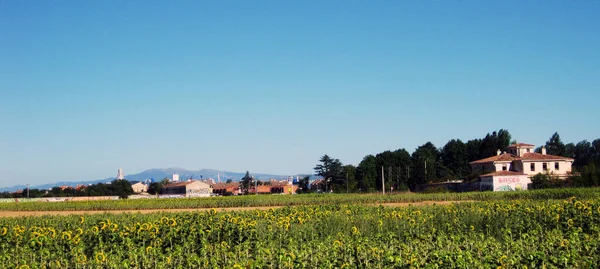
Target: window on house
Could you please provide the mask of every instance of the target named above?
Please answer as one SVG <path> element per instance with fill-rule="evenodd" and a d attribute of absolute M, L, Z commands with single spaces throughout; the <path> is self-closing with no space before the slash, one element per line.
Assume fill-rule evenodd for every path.
<path fill-rule="evenodd" d="M 547 163 L 543 163 L 543 170 L 546 171 L 548 170 L 547 165 Z"/>
<path fill-rule="evenodd" d="M 502 167 L 502 171 L 507 171 L 507 165 L 503 165 Z"/>
<path fill-rule="evenodd" d="M 526 152 L 529 153 L 530 153 L 530 149 L 527 149 Z"/>
<path fill-rule="evenodd" d="M 554 164 L 555 170 L 559 170 L 559 162 L 555 162 L 555 166 Z"/>
<path fill-rule="evenodd" d="M 531 163 L 530 165 L 530 169 L 531 171 L 535 171 L 535 163 Z"/>

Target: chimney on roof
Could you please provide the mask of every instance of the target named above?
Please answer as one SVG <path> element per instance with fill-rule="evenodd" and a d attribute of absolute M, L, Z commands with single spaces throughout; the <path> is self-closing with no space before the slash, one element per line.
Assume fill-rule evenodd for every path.
<path fill-rule="evenodd" d="M 497 151 L 497 155 L 500 155 L 501 154 L 501 150 L 499 148 Z"/>
<path fill-rule="evenodd" d="M 542 146 L 541 151 L 542 155 L 546 155 L 546 150 L 545 146 Z"/>

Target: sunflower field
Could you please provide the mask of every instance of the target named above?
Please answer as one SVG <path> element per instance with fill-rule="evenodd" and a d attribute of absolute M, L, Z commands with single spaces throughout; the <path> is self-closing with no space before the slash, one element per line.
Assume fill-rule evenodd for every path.
<path fill-rule="evenodd" d="M 0 268 L 600 268 L 600 199 L 582 199 L 570 198 L 562 200 L 526 200 L 467 202 L 448 205 L 394 207 L 347 204 L 301 206 L 267 210 L 220 212 L 216 210 L 180 213 L 124 214 L 109 214 L 0 218 Z"/>

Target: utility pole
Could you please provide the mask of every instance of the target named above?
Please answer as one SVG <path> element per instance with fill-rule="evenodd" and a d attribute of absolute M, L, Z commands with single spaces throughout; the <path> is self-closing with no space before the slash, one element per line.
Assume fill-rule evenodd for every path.
<path fill-rule="evenodd" d="M 382 194 L 385 195 L 385 181 L 384 177 L 385 179 L 384 172 L 384 168 L 382 165 L 381 169 L 382 175 Z"/>
<path fill-rule="evenodd" d="M 347 193 L 349 193 L 349 186 L 348 188 L 349 184 L 348 171 L 346 171 L 346 175 L 347 187 Z"/>
<path fill-rule="evenodd" d="M 259 186 L 257 184 L 258 180 L 255 180 L 253 176 L 252 178 L 255 182 L 255 191 L 257 196 L 258 194 L 258 190 L 257 186 Z"/>
<path fill-rule="evenodd" d="M 28 199 L 30 195 L 29 194 L 29 184 L 25 184 L 27 185 L 27 197 Z"/>
<path fill-rule="evenodd" d="M 396 189 L 397 193 L 400 189 L 400 178 L 402 173 L 401 168 L 399 165 L 397 168 L 398 169 L 397 178 L 397 191 Z"/>
<path fill-rule="evenodd" d="M 388 176 L 389 178 L 392 182 L 392 183 L 390 183 L 393 185 L 393 178 L 392 167 L 390 166 L 388 166 Z M 390 194 L 392 191 L 393 190 L 390 190 Z"/>

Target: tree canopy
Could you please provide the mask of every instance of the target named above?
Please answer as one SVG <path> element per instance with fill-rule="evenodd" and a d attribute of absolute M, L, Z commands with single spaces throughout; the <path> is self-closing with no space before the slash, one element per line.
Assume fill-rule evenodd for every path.
<path fill-rule="evenodd" d="M 355 191 L 370 192 L 381 191 L 382 187 L 381 180 L 384 176 L 386 190 L 404 190 L 408 187 L 413 190 L 418 186 L 422 184 L 439 182 L 454 179 L 464 179 L 469 180 L 478 178 L 477 172 L 471 171 L 470 162 L 496 155 L 498 150 L 504 151 L 512 143 L 516 143 L 509 131 L 504 128 L 487 134 L 482 138 L 471 139 L 466 142 L 459 139 L 450 139 L 443 147 L 437 148 L 433 143 L 428 142 L 416 148 L 412 155 L 404 149 L 399 149 L 395 151 L 386 150 L 379 153 L 366 155 L 356 167 L 350 166 L 343 166 L 339 160 L 333 158 L 326 154 L 319 159 L 319 164 L 314 167 L 316 175 L 331 180 L 329 183 L 335 192 Z M 564 144 L 556 131 L 546 143 L 547 154 L 569 157 L 575 159 L 573 166 L 574 171 L 581 171 L 581 179 L 577 182 L 585 182 L 578 185 L 594 186 L 600 177 L 600 143 L 600 138 L 590 142 L 585 140 L 575 143 Z M 346 171 L 348 176 L 346 181 Z"/>

